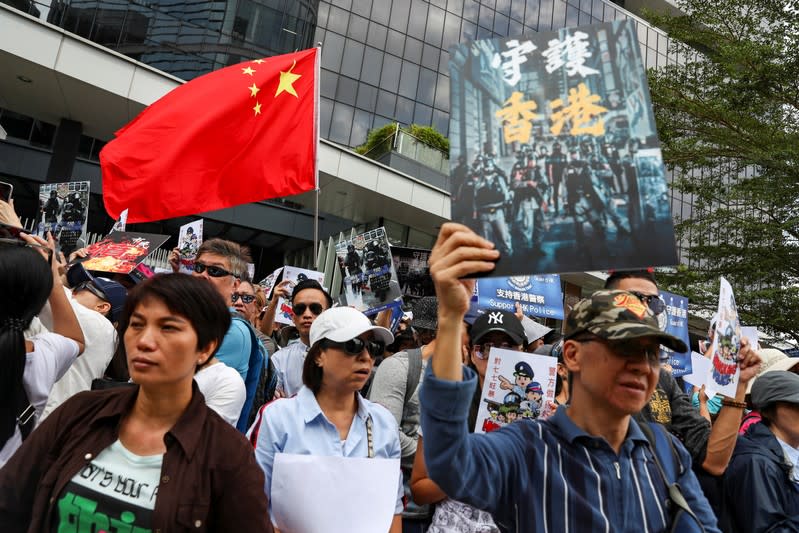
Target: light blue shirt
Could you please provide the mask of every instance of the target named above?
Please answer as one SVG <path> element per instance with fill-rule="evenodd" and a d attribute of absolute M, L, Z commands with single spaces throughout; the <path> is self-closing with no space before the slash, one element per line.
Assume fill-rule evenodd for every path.
<path fill-rule="evenodd" d="M 289 397 L 296 395 L 303 385 L 302 375 L 305 357 L 309 347 L 299 340 L 297 340 L 280 349 L 273 354 L 271 358 L 274 365 L 282 381 L 285 396 Z"/>
<path fill-rule="evenodd" d="M 792 467 L 791 475 L 790 477 L 792 482 L 799 482 L 799 449 L 793 447 L 775 436 L 776 439 L 782 448 L 787 460 L 791 463 Z"/>
<path fill-rule="evenodd" d="M 231 325 L 225 335 L 222 342 L 215 355 L 215 357 L 228 366 L 236 370 L 246 382 L 247 373 L 249 365 L 249 359 L 252 347 L 250 333 L 246 325 L 237 320 L 232 320 Z M 229 308 L 233 311 L 236 309 Z"/>
<path fill-rule="evenodd" d="M 368 441 L 365 421 L 371 416 L 373 440 L 374 457 L 400 459 L 401 455 L 397 423 L 388 410 L 381 406 L 364 399 L 358 394 L 358 408 L 345 441 L 341 440 L 337 427 L 325 417 L 311 389 L 303 386 L 295 397 L 274 401 L 264 408 L 261 415 L 261 426 L 256 435 L 255 456 L 265 475 L 265 493 L 269 496 L 271 509 L 271 482 L 275 454 L 280 452 L 294 454 L 351 457 L 368 457 Z M 403 492 L 402 477 L 398 468 L 398 490 L 396 515 L 403 511 Z"/>

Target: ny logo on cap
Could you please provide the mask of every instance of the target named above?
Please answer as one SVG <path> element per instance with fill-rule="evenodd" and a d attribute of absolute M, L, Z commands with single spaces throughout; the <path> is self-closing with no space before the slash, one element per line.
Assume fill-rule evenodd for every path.
<path fill-rule="evenodd" d="M 503 315 L 499 312 L 491 312 L 493 313 L 489 313 L 488 320 L 488 324 L 503 324 Z"/>

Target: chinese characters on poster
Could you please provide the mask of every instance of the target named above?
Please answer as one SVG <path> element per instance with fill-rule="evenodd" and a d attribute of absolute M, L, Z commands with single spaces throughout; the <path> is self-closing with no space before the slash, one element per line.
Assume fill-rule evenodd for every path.
<path fill-rule="evenodd" d="M 452 217 L 495 243 L 502 255 L 492 276 L 565 272 L 675 264 L 677 260 L 667 184 L 644 69 L 632 21 L 620 21 L 513 38 L 474 41 L 456 46 L 451 51 L 451 109 L 450 116 Z"/>

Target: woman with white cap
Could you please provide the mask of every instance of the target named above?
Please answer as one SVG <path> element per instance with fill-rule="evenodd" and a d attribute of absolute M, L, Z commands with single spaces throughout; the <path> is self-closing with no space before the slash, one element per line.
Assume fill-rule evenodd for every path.
<path fill-rule="evenodd" d="M 264 408 L 250 431 L 250 440 L 255 443 L 256 460 L 265 473 L 265 492 L 272 502 L 272 474 L 276 453 L 333 456 L 399 459 L 401 455 L 397 423 L 388 410 L 363 398 L 358 392 L 371 374 L 374 358 L 381 355 L 386 345 L 394 341 L 390 330 L 372 325 L 367 317 L 353 308 L 338 307 L 323 311 L 313 323 L 309 335 L 311 345 L 303 365 L 303 386 L 295 397 L 275 401 Z M 398 496 L 394 516 L 389 533 L 401 533 L 402 486 L 398 471 Z"/>

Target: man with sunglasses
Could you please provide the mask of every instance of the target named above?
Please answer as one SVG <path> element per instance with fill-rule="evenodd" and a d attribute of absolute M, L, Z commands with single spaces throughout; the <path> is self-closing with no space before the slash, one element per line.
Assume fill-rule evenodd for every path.
<path fill-rule="evenodd" d="M 757 374 L 761 359 L 744 338 L 739 355 L 740 376 L 735 398 L 722 400 L 722 407 L 715 422 L 711 425 L 691 403 L 691 399 L 678 385 L 671 373 L 661 368 L 656 388 L 649 402 L 638 416 L 639 420 L 662 423 L 670 433 L 679 438 L 691 455 L 693 466 L 705 493 L 714 509 L 718 511 L 721 506 L 720 476 L 725 472 L 734 451 L 748 384 Z M 613 271 L 604 284 L 606 288 L 630 291 L 644 302 L 656 316 L 665 312 L 665 304 L 660 297 L 654 274 L 648 270 Z"/>
<path fill-rule="evenodd" d="M 310 333 L 311 325 L 322 312 L 332 306 L 332 298 L 316 280 L 307 279 L 296 284 L 291 295 L 291 302 L 293 314 L 293 322 L 299 334 L 299 339 L 278 350 L 271 358 L 283 385 L 283 394 L 288 397 L 293 396 L 299 391 L 303 384 L 302 377 L 303 364 L 310 345 Z M 277 299 L 277 293 L 272 298 Z"/>
<path fill-rule="evenodd" d="M 682 341 L 660 330 L 652 313 L 635 295 L 624 291 L 599 291 L 578 303 L 568 315 L 564 331 L 563 360 L 570 373 L 572 393 L 569 406 L 561 406 L 549 420 L 523 420 L 487 434 L 468 434 L 467 417 L 477 380 L 474 370 L 462 365 L 458 339 L 474 288 L 474 281 L 464 278 L 492 271 L 499 254 L 491 243 L 461 224 L 445 223 L 428 260 L 439 299 L 438 349 L 432 357 L 421 393 L 425 456 L 429 476 L 450 497 L 490 512 L 501 530 L 526 532 L 541 531 L 669 531 L 718 533 L 717 523 L 691 469 L 678 466 L 690 464 L 690 456 L 677 440 L 655 425 L 640 425 L 631 417 L 645 406 L 656 385 L 660 363 L 659 350 L 661 344 L 680 352 L 686 348 Z M 677 498 L 669 498 L 669 485 L 678 482 L 691 513 L 672 515 Z"/>
<path fill-rule="evenodd" d="M 239 287 L 241 278 L 247 276 L 247 264 L 251 259 L 246 248 L 234 242 L 215 238 L 204 241 L 198 251 L 193 271 L 191 275 L 204 278 L 210 282 L 228 304 L 232 306 L 232 295 Z M 247 381 L 247 377 L 254 333 L 251 335 L 246 322 L 242 320 L 234 320 L 216 353 L 217 359 L 238 371 L 243 380 Z"/>

